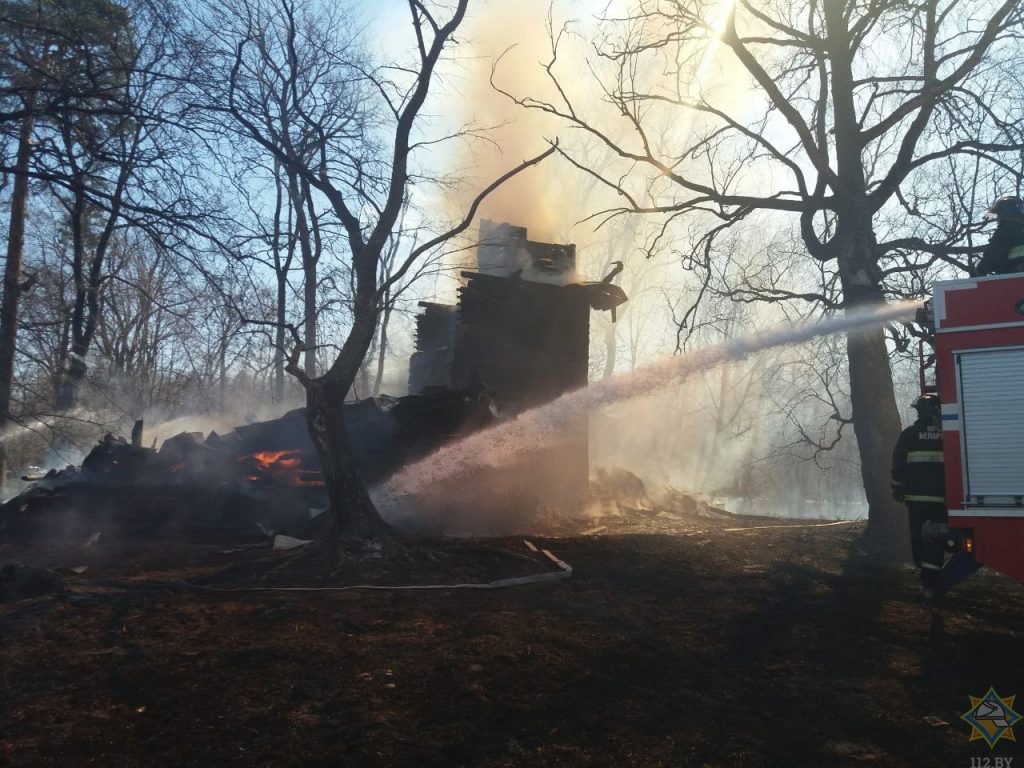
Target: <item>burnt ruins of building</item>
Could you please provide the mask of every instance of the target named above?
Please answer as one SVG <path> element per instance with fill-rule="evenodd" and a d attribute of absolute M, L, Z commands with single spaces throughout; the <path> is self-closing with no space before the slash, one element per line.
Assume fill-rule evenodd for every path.
<path fill-rule="evenodd" d="M 395 399 L 382 396 L 346 404 L 346 420 L 356 462 L 365 481 L 378 485 L 409 464 L 435 454 L 438 448 L 489 426 L 495 418 L 509 418 L 587 384 L 590 309 L 612 309 L 626 298 L 611 282 L 575 282 L 575 247 L 530 242 L 524 228 L 485 223 L 479 271 L 465 272 L 457 307 L 426 303 L 417 324 L 417 353 L 410 368 L 410 396 Z M 80 466 L 48 473 L 20 495 L 0 507 L 0 543 L 43 541 L 58 534 L 76 542 L 97 537 L 151 540 L 166 536 L 178 538 L 264 538 L 269 531 L 308 538 L 318 534 L 310 513 L 322 511 L 328 501 L 317 455 L 310 438 L 302 408 L 268 422 L 246 424 L 224 434 L 183 433 L 164 442 L 159 451 L 142 447 L 141 423 L 130 442 L 107 435 Z M 585 415 L 562 431 L 557 442 L 518 446 L 515 452 L 500 451 L 501 465 L 452 478 L 415 496 L 411 519 L 403 520 L 401 502 L 392 510 L 394 524 L 427 527 L 439 523 L 440 532 L 469 532 L 486 517 L 482 529 L 491 534 L 528 531 L 531 512 L 548 519 L 554 510 L 569 510 L 585 498 L 589 485 L 587 421 Z"/>
<path fill-rule="evenodd" d="M 556 399 L 560 395 L 587 385 L 589 357 L 589 321 L 591 309 L 610 309 L 626 300 L 620 289 L 606 283 L 577 283 L 575 246 L 529 241 L 526 227 L 482 221 L 476 271 L 463 271 L 458 306 L 423 303 L 424 311 L 417 319 L 417 350 L 410 363 L 409 391 L 415 394 L 434 387 L 464 388 L 482 384 L 491 393 L 503 419 Z M 563 508 L 580 502 L 587 493 L 589 461 L 586 418 L 582 416 L 578 424 L 566 429 L 558 446 L 538 448 L 526 446 L 522 463 L 491 483 L 516 482 L 509 477 L 529 478 L 530 490 L 546 504 Z"/>
<path fill-rule="evenodd" d="M 424 310 L 416 319 L 416 350 L 410 358 L 409 369 L 409 393 L 418 393 L 427 390 L 451 387 L 451 370 L 455 332 L 456 306 L 420 301 L 419 306 Z"/>
<path fill-rule="evenodd" d="M 478 273 L 499 277 L 520 277 L 531 282 L 564 285 L 577 282 L 575 244 L 555 244 L 530 241 L 527 236 L 527 228 L 504 223 L 495 223 L 485 219 L 481 221 L 480 236 L 477 252 Z"/>
<path fill-rule="evenodd" d="M 457 387 L 484 382 L 498 391 L 504 402 L 520 397 L 524 408 L 553 399 L 530 391 L 534 383 L 546 393 L 556 389 L 557 394 L 585 385 L 590 311 L 579 306 L 579 297 L 568 298 L 568 292 L 548 289 L 568 286 L 576 282 L 576 246 L 529 241 L 526 228 L 505 223 L 496 224 L 486 219 L 481 222 L 476 271 L 461 273 L 464 281 L 458 306 L 421 301 L 422 312 L 416 320 L 416 350 L 410 360 L 409 393 L 416 394 L 430 388 Z M 532 361 L 567 358 L 576 361 L 583 360 L 583 373 L 564 386 L 534 375 Z M 567 332 L 558 337 L 548 331 L 561 324 Z"/>

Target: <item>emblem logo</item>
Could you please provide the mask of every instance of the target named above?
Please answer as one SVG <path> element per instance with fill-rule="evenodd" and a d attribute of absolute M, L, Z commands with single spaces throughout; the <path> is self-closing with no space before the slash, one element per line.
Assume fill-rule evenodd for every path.
<path fill-rule="evenodd" d="M 1023 717 L 1012 709 L 1016 696 L 1000 697 L 991 686 L 987 693 L 981 698 L 970 696 L 971 708 L 960 716 L 967 723 L 972 727 L 969 741 L 983 739 L 991 749 L 1002 739 L 1016 741 L 1013 726 Z"/>

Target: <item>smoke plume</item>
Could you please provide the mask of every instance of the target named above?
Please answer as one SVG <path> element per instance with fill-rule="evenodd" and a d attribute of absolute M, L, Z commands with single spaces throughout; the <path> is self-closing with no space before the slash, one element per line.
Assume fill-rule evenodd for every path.
<path fill-rule="evenodd" d="M 524 413 L 518 417 L 444 448 L 422 461 L 408 467 L 389 481 L 379 492 L 383 508 L 387 508 L 388 500 L 408 496 L 468 474 L 480 467 L 495 467 L 511 464 L 519 452 L 557 444 L 567 425 L 577 422 L 580 417 L 601 408 L 647 396 L 683 380 L 697 372 L 742 359 L 763 350 L 801 344 L 818 337 L 877 325 L 913 315 L 920 302 L 903 302 L 862 313 L 852 313 L 815 322 L 779 327 L 697 350 L 645 366 L 628 375 L 614 377 L 562 396 L 548 404 Z"/>

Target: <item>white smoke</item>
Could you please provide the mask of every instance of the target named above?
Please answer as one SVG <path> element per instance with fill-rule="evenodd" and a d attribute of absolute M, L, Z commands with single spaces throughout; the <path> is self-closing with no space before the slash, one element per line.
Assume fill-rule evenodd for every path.
<path fill-rule="evenodd" d="M 777 347 L 798 345 L 814 338 L 882 324 L 913 315 L 920 302 L 912 301 L 890 305 L 866 312 L 851 313 L 822 320 L 778 327 L 693 351 L 648 365 L 624 376 L 616 376 L 566 394 L 545 405 L 523 413 L 519 417 L 445 447 L 426 458 L 406 468 L 378 490 L 377 495 L 384 509 L 401 497 L 413 495 L 479 468 L 506 466 L 519 452 L 557 444 L 566 428 L 588 413 L 614 404 L 646 396 L 680 382 L 692 374 L 729 362 L 741 360 L 755 353 Z"/>

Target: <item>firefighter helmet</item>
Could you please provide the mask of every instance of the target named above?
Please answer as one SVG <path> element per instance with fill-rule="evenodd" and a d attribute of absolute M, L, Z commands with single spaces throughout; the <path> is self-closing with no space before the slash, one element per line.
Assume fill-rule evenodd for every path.
<path fill-rule="evenodd" d="M 1012 195 L 1005 195 L 998 198 L 987 212 L 986 217 L 990 219 L 997 219 L 1001 220 L 1024 216 L 1024 202 L 1020 197 Z"/>
<path fill-rule="evenodd" d="M 920 415 L 927 415 L 938 414 L 941 409 L 940 401 L 938 395 L 933 393 L 926 393 L 915 399 L 911 406 L 917 410 Z"/>

